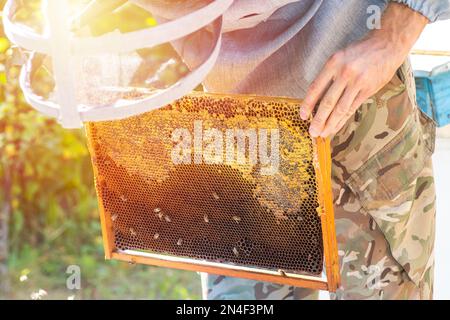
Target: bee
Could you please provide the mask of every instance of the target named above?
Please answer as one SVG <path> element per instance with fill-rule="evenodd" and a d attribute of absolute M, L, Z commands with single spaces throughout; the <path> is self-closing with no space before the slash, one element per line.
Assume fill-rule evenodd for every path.
<path fill-rule="evenodd" d="M 155 239 L 153 240 L 158 240 L 160 236 L 157 232 L 156 234 L 154 234 L 153 238 Z"/>
<path fill-rule="evenodd" d="M 237 248 L 235 247 L 233 247 L 233 252 L 236 257 L 238 257 L 239 256 L 239 252 Z"/>
<path fill-rule="evenodd" d="M 111 219 L 113 222 L 117 220 L 118 216 L 118 214 L 113 214 L 111 217 Z"/>
<path fill-rule="evenodd" d="M 167 215 L 164 217 L 166 222 L 171 222 L 172 221 L 170 217 Z"/>
<path fill-rule="evenodd" d="M 155 214 L 156 212 L 156 214 L 161 212 L 162 211 L 161 208 L 156 208 L 152 211 L 154 211 Z"/>
<path fill-rule="evenodd" d="M 209 223 L 209 219 L 208 215 L 205 214 L 204 217 L 204 221 L 207 223 Z"/>
<path fill-rule="evenodd" d="M 120 198 L 123 202 L 126 202 L 128 199 L 123 195 L 121 195 Z"/>
<path fill-rule="evenodd" d="M 324 215 L 323 214 L 323 211 L 321 207 L 317 207 L 316 210 L 317 214 L 320 216 Z"/>
<path fill-rule="evenodd" d="M 242 219 L 238 216 L 233 216 L 232 219 L 237 223 L 239 223 L 241 220 Z"/>
<path fill-rule="evenodd" d="M 279 269 L 278 272 L 281 276 L 285 277 L 286 275 L 285 271 L 281 269 Z"/>
<path fill-rule="evenodd" d="M 183 240 L 181 238 L 177 241 L 177 245 L 180 246 L 183 244 Z"/>
<path fill-rule="evenodd" d="M 212 193 L 214 194 L 212 194 L 215 200 L 219 200 L 220 199 L 219 195 L 215 192 Z"/>
<path fill-rule="evenodd" d="M 136 231 L 132 228 L 130 228 L 130 233 L 133 237 L 137 236 L 137 235 Z"/>

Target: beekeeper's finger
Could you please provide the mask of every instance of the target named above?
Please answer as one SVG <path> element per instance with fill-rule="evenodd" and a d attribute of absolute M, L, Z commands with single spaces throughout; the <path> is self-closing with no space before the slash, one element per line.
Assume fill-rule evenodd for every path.
<path fill-rule="evenodd" d="M 327 63 L 323 69 L 319 74 L 316 79 L 312 82 L 308 89 L 300 111 L 300 115 L 303 120 L 307 120 L 313 112 L 317 104 L 333 81 L 335 70 L 331 64 Z"/>
<path fill-rule="evenodd" d="M 336 79 L 328 89 L 321 100 L 320 104 L 314 117 L 310 127 L 310 133 L 313 138 L 318 137 L 324 128 L 337 103 L 346 89 L 347 83 L 344 79 Z"/>

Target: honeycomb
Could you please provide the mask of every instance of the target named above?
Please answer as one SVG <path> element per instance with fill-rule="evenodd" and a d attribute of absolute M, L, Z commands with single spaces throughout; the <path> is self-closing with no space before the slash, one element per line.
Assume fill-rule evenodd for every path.
<path fill-rule="evenodd" d="M 86 129 L 93 163 L 101 213 L 111 222 L 115 248 L 121 250 L 134 250 L 212 262 L 306 275 L 320 275 L 323 267 L 323 247 L 317 184 L 314 163 L 314 144 L 308 133 L 309 121 L 300 120 L 299 101 L 291 99 L 194 93 L 161 109 L 120 121 L 88 123 Z M 246 149 L 219 147 L 214 154 L 208 154 L 204 137 L 200 140 L 195 136 L 195 132 L 237 132 L 242 129 L 248 132 L 262 132 L 263 128 L 268 134 L 267 139 L 245 140 Z M 278 167 L 272 172 L 263 174 L 263 164 L 251 158 L 251 151 L 255 148 L 269 152 L 268 143 L 272 148 L 279 147 Z M 173 160 L 173 150 L 177 144 L 173 138 L 174 131 L 180 128 L 191 135 L 191 144 L 186 143 L 181 164 Z M 247 161 L 219 161 L 230 154 L 230 149 Z M 270 134 L 271 130 L 278 132 L 278 146 Z M 196 131 L 196 124 L 201 123 L 203 131 Z M 227 140 L 236 144 L 237 139 Z"/>

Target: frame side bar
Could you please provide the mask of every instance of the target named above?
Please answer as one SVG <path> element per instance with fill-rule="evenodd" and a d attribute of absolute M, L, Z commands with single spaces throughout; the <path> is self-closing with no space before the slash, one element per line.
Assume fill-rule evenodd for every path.
<path fill-rule="evenodd" d="M 328 283 L 328 290 L 334 293 L 340 284 L 340 279 L 338 253 L 335 226 L 333 200 L 331 184 L 331 155 L 330 140 L 319 138 L 315 140 L 317 162 L 316 165 L 316 171 L 319 188 L 319 199 L 321 207 L 320 215 L 322 224 L 322 229 L 325 263 L 325 267 Z"/>
<path fill-rule="evenodd" d="M 105 255 L 105 259 L 110 260 L 112 259 L 112 253 L 115 249 L 115 238 L 111 218 L 106 215 L 106 211 L 103 202 L 103 198 L 100 192 L 99 184 L 101 183 L 98 169 L 95 163 L 96 156 L 94 144 L 96 140 L 91 138 L 95 133 L 95 129 L 93 129 L 91 124 L 86 124 L 85 128 L 86 136 L 88 137 L 87 142 L 88 148 L 91 155 L 92 167 L 93 169 L 96 188 L 97 197 L 98 199 L 99 213 L 101 225 L 103 244 Z"/>
<path fill-rule="evenodd" d="M 327 212 L 327 220 L 328 232 L 330 244 L 330 259 L 332 271 L 333 280 L 336 287 L 334 291 L 340 286 L 341 282 L 340 276 L 339 261 L 338 249 L 336 233 L 335 218 L 333 199 L 332 184 L 331 178 L 332 172 L 332 163 L 331 156 L 326 156 L 327 164 L 327 170 L 328 170 L 326 178 L 328 181 L 328 190 L 324 190 L 329 192 L 329 196 L 325 198 L 325 204 Z M 331 155 L 331 143 L 329 138 L 325 141 L 326 154 Z"/>

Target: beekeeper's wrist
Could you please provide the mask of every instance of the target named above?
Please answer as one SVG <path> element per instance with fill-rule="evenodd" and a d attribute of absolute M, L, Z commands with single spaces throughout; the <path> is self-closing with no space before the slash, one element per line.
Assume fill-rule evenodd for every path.
<path fill-rule="evenodd" d="M 381 23 L 381 28 L 370 32 L 366 40 L 377 41 L 380 45 L 384 45 L 389 51 L 393 53 L 393 56 L 385 58 L 398 58 L 398 63 L 401 64 L 409 53 L 412 48 L 429 22 L 429 20 L 424 16 L 405 5 L 391 2 L 388 6 L 383 15 Z"/>

